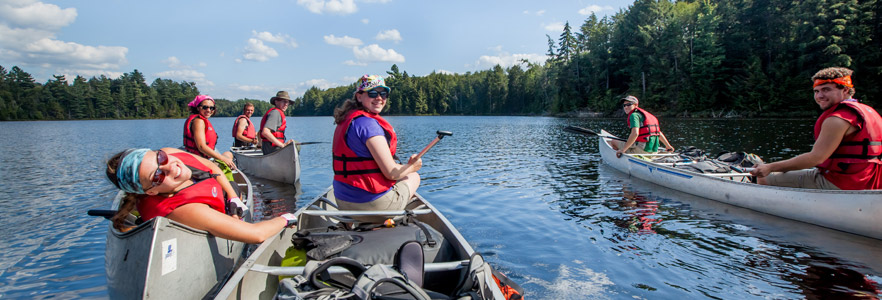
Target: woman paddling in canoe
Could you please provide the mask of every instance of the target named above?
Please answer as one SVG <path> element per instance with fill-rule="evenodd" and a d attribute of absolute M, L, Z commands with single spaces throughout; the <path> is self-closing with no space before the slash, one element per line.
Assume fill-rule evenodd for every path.
<path fill-rule="evenodd" d="M 136 207 L 141 219 L 147 221 L 159 215 L 194 228 L 207 231 L 218 237 L 250 243 L 260 243 L 286 226 L 293 225 L 296 218 L 290 213 L 258 223 L 250 223 L 242 221 L 233 213 L 247 208 L 238 197 L 229 181 L 222 175 L 219 167 L 204 158 L 172 148 L 165 148 L 154 151 L 147 149 L 129 149 L 115 155 L 107 161 L 106 176 L 116 187 L 126 192 L 118 211 L 112 218 L 113 224 L 117 229 L 124 230 L 123 221 Z M 228 210 L 234 215 L 227 215 Z"/>
<path fill-rule="evenodd" d="M 365 75 L 356 82 L 356 90 L 352 98 L 345 101 L 334 112 L 336 128 L 332 144 L 334 174 L 333 191 L 340 209 L 345 210 L 399 210 L 404 209 L 420 185 L 420 177 L 417 171 L 422 167 L 422 160 L 414 154 L 405 165 L 399 164 L 392 160 L 396 153 L 397 137 L 393 127 L 379 115 L 386 105 L 391 89 L 385 85 L 384 79 L 377 75 Z M 383 217 L 364 217 L 359 220 L 371 222 L 383 222 Z"/>
<path fill-rule="evenodd" d="M 211 123 L 208 119 L 212 116 L 216 109 L 215 102 L 210 96 L 204 95 L 198 95 L 188 104 L 191 114 L 185 122 L 183 140 L 186 151 L 200 156 L 207 159 L 215 159 L 223 170 L 226 166 L 231 169 L 236 169 L 233 159 L 232 153 L 226 152 L 222 154 L 215 150 L 218 136 Z"/>
<path fill-rule="evenodd" d="M 846 190 L 861 190 L 882 189 L 882 118 L 876 110 L 854 99 L 855 90 L 851 77 L 853 70 L 839 67 L 821 69 L 812 78 L 815 101 L 824 111 L 815 123 L 814 130 L 815 142 L 810 152 L 782 161 L 757 166 L 751 173 L 757 177 L 758 183 L 779 186 L 819 189 Z"/>

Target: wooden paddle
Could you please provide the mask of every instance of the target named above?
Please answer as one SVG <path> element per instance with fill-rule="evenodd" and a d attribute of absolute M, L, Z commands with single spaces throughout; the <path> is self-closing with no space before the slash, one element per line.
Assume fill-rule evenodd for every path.
<path fill-rule="evenodd" d="M 575 126 L 568 126 L 563 129 L 567 131 L 580 134 L 588 135 L 592 135 L 604 138 L 606 138 L 623 141 L 627 141 L 627 139 L 617 137 L 608 135 L 602 135 L 589 129 L 581 127 Z"/>

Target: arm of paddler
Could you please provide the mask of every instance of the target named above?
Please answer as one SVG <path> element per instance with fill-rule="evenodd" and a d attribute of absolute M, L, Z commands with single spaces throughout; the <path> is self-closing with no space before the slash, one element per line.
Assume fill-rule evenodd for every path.
<path fill-rule="evenodd" d="M 772 172 L 783 172 L 811 168 L 820 164 L 832 155 L 839 145 L 851 126 L 848 122 L 840 118 L 834 117 L 829 117 L 822 124 L 820 133 L 810 152 L 804 153 L 790 159 L 772 163 L 758 165 L 750 174 L 761 177 L 767 176 Z"/>
<path fill-rule="evenodd" d="M 257 223 L 250 223 L 242 221 L 236 218 L 232 218 L 211 208 L 208 205 L 200 203 L 190 203 L 175 208 L 167 217 L 170 219 L 194 228 L 207 231 L 216 236 L 227 239 L 240 241 L 253 244 L 261 243 L 269 237 L 277 233 L 289 223 L 284 217 L 278 217 Z"/>
<path fill-rule="evenodd" d="M 191 132 L 193 132 L 195 142 L 198 150 L 202 153 L 217 160 L 222 161 L 228 166 L 232 169 L 237 169 L 231 158 L 227 157 L 216 151 L 208 146 L 206 142 L 205 131 L 205 123 L 199 118 L 195 118 L 191 123 Z"/>
<path fill-rule="evenodd" d="M 263 139 L 263 140 L 271 142 L 274 146 L 281 147 L 285 145 L 280 141 L 274 136 L 273 137 L 272 131 L 268 128 L 264 127 L 261 131 L 261 135 Z"/>
<path fill-rule="evenodd" d="M 367 140 L 366 145 L 372 156 L 379 166 L 385 177 L 391 180 L 401 180 L 406 176 L 419 170 L 423 164 L 420 158 L 415 161 L 409 161 L 408 164 L 403 165 L 395 162 L 391 154 L 391 152 L 384 136 L 379 135 L 371 137 Z"/>
<path fill-rule="evenodd" d="M 665 151 L 671 152 L 675 151 L 675 149 L 665 136 L 663 132 L 660 132 L 659 136 L 660 140 L 666 147 Z"/>
<path fill-rule="evenodd" d="M 628 138 L 626 142 L 623 142 L 623 144 L 621 148 L 617 150 L 616 155 L 617 157 L 621 157 L 622 153 L 624 153 L 632 146 L 636 143 L 637 138 L 639 135 L 639 127 L 632 127 Z"/>

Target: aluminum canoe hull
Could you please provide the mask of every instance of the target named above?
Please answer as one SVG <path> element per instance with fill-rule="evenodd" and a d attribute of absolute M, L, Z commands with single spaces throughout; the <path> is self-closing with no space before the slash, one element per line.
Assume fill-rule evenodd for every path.
<path fill-rule="evenodd" d="M 215 299 L 272 299 L 278 289 L 279 280 L 277 275 L 271 274 L 271 269 L 278 271 L 286 267 L 278 267 L 285 254 L 286 249 L 291 245 L 291 239 L 295 231 L 306 229 L 325 228 L 338 222 L 332 217 L 317 215 L 310 215 L 308 211 L 326 211 L 332 214 L 337 211 L 332 191 L 330 187 L 323 194 L 317 197 L 296 212 L 299 221 L 296 228 L 285 228 L 272 238 L 267 240 L 256 249 L 230 278 L 226 285 L 220 291 Z M 424 210 L 428 209 L 432 212 L 416 215 L 418 220 L 440 232 L 443 236 L 446 243 L 451 243 L 454 254 L 445 261 L 426 262 L 428 267 L 433 262 L 435 266 L 446 265 L 458 265 L 453 273 L 460 274 L 465 265 L 463 261 L 467 261 L 475 252 L 455 227 L 433 206 L 420 195 L 416 195 L 416 200 Z M 454 278 L 447 276 L 440 277 L 442 273 L 431 274 L 427 266 L 426 281 L 460 280 L 459 274 Z M 491 287 L 496 299 L 502 299 L 501 292 L 495 284 Z M 442 272 L 452 272 L 448 269 Z"/>
<path fill-rule="evenodd" d="M 598 141 L 598 148 L 604 163 L 628 175 L 665 187 L 713 200 L 777 216 L 877 239 L 882 239 L 882 196 L 882 190 L 846 191 L 809 189 L 768 186 L 744 182 L 745 176 L 738 176 L 729 178 L 713 177 L 648 161 L 626 154 L 619 158 L 615 156 L 616 151 L 608 144 L 612 139 L 600 137 Z M 605 131 L 601 131 L 601 136 L 613 136 Z"/>
<path fill-rule="evenodd" d="M 109 297 L 113 299 L 200 299 L 213 295 L 241 262 L 244 258 L 245 243 L 218 238 L 205 231 L 195 229 L 163 217 L 156 217 L 126 232 L 122 232 L 109 225 L 105 254 L 105 268 L 107 277 Z M 248 205 L 253 208 L 253 191 L 250 181 L 242 173 L 234 172 L 234 177 Z M 117 210 L 123 193 L 119 193 L 113 203 L 112 209 Z M 249 212 L 245 219 L 249 222 L 252 217 Z"/>
<path fill-rule="evenodd" d="M 270 154 L 263 155 L 262 150 L 258 148 L 232 147 L 231 148 L 237 167 L 248 175 L 293 185 L 300 179 L 301 172 L 299 154 L 294 144 L 290 144 Z"/>

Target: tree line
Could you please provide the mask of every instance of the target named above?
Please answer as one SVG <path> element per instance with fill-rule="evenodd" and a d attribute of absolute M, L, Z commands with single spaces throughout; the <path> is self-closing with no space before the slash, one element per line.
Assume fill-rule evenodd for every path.
<path fill-rule="evenodd" d="M 525 61 L 505 68 L 498 65 L 490 69 L 460 74 L 433 73 L 414 77 L 393 64 L 387 72 L 387 83 L 392 89 L 387 113 L 403 115 L 447 115 L 570 114 L 586 112 L 604 115 L 620 113 L 619 98 L 629 94 L 639 97 L 641 106 L 663 115 L 706 117 L 733 116 L 808 116 L 817 114 L 817 106 L 812 100 L 810 76 L 823 67 L 840 66 L 853 69 L 858 98 L 870 105 L 882 104 L 882 8 L 882 0 L 731 0 L 709 1 L 636 0 L 632 5 L 612 15 L 601 18 L 591 14 L 576 28 L 567 23 L 558 37 L 546 36 L 548 43 L 547 60 L 542 64 Z M 186 104 L 200 92 L 194 83 L 157 79 L 149 85 L 137 70 L 114 79 L 103 76 L 88 79 L 78 76 L 69 84 L 65 76 L 55 76 L 44 84 L 36 83 L 30 75 L 16 66 L 8 71 L 0 65 L 0 120 L 163 118 L 181 118 L 188 115 Z M 351 98 L 355 88 L 353 84 L 328 89 L 310 88 L 288 110 L 293 115 L 331 115 L 334 108 L 346 99 Z M 255 103 L 257 116 L 270 107 L 269 102 L 251 99 L 228 100 L 217 99 L 217 116 L 237 116 L 244 101 Z"/>
<path fill-rule="evenodd" d="M 882 101 L 882 0 L 745 0 L 699 1 L 637 0 L 627 9 L 606 17 L 588 16 L 576 29 L 567 22 L 560 37 L 548 37 L 547 61 L 541 65 L 525 61 L 507 68 L 497 66 L 489 70 L 456 74 L 434 73 L 421 77 L 400 73 L 395 64 L 387 74 L 391 77 L 387 82 L 391 89 L 389 114 L 458 114 L 475 115 L 498 114 L 567 114 L 586 112 L 607 115 L 620 113 L 619 98 L 629 94 L 637 96 L 642 106 L 664 115 L 706 117 L 735 116 L 742 117 L 815 116 L 818 108 L 812 98 L 810 77 L 821 68 L 834 66 L 847 67 L 855 71 L 856 98 L 872 106 Z M 296 101 L 295 112 L 304 115 L 328 115 L 337 103 L 351 96 L 354 86 L 321 90 L 313 88 Z"/>
<path fill-rule="evenodd" d="M 137 70 L 122 75 L 118 78 L 112 80 L 104 75 L 87 79 L 78 75 L 70 84 L 64 75 L 55 75 L 44 84 L 36 83 L 33 76 L 16 66 L 8 71 L 0 65 L 0 120 L 63 120 L 86 119 L 127 119 L 150 118 L 183 118 L 189 116 L 188 103 L 200 93 L 194 82 L 178 82 L 159 78 L 147 85 L 143 74 Z M 251 99 L 242 99 L 235 101 L 223 99 L 215 99 L 217 109 L 214 115 L 224 117 L 239 116 L 245 101 L 255 105 L 255 114 L 262 114 L 272 106 L 266 101 Z"/>

